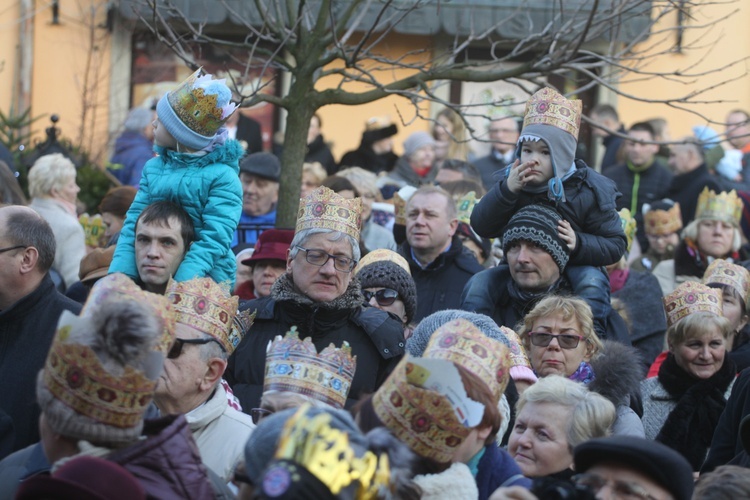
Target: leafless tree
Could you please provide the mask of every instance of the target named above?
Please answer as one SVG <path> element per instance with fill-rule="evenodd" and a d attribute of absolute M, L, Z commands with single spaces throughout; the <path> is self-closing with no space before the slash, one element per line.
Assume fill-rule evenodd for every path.
<path fill-rule="evenodd" d="M 206 23 L 194 23 L 181 10 L 178 0 L 135 0 L 141 20 L 188 65 L 196 67 L 197 51 L 206 44 L 247 51 L 240 63 L 250 72 L 274 70 L 273 74 L 289 73 L 290 85 L 283 95 L 261 93 L 259 88 L 244 97 L 243 105 L 250 106 L 265 101 L 288 111 L 282 159 L 283 171 L 277 225 L 294 227 L 300 183 L 287 180 L 300 179 L 309 122 L 316 110 L 330 104 L 361 105 L 396 94 L 418 104 L 428 100 L 455 107 L 435 90 L 448 81 L 483 82 L 503 80 L 531 93 L 553 76 L 566 83 L 560 90 L 572 95 L 598 85 L 621 95 L 620 82 L 647 79 L 657 82 L 663 79 L 682 82 L 689 91 L 663 100 L 647 95 L 626 95 L 631 99 L 662 103 L 691 111 L 694 104 L 708 102 L 703 96 L 708 89 L 695 84 L 704 77 L 728 70 L 728 66 L 702 70 L 691 67 L 665 71 L 651 64 L 659 55 L 676 51 L 700 50 L 708 54 L 716 38 L 712 30 L 722 19 L 700 24 L 693 15 L 709 4 L 733 3 L 729 0 L 583 0 L 519 0 L 514 8 L 505 7 L 499 20 L 496 8 L 484 2 L 449 0 L 217 0 L 244 30 L 244 39 L 229 39 L 210 30 Z M 435 21 L 441 14 L 441 9 L 456 9 L 453 35 L 443 33 L 436 45 L 395 57 L 383 48 L 390 34 L 402 23 Z M 464 117 L 480 112 L 469 105 L 457 106 Z M 480 47 L 486 55 L 482 58 L 472 57 L 472 49 Z M 316 85 L 323 77 L 334 85 Z M 408 75 L 394 79 L 394 69 Z M 687 29 L 700 32 L 689 37 L 684 36 Z M 534 15 L 544 5 L 545 16 Z M 357 82 L 357 91 L 348 85 Z M 694 40 L 689 47 L 684 40 Z"/>

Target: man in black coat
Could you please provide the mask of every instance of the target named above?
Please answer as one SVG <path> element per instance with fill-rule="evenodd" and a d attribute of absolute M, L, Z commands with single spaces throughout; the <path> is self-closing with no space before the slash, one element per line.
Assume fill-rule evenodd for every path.
<path fill-rule="evenodd" d="M 37 374 L 43 366 L 62 311 L 67 310 L 77 314 L 82 306 L 57 291 L 48 272 L 52 265 L 55 253 L 55 238 L 47 222 L 31 209 L 19 206 L 0 207 L 0 381 L 0 414 L 6 413 L 12 420 L 12 452 L 39 441 L 38 423 L 39 413 L 35 393 Z"/>
<path fill-rule="evenodd" d="M 668 164 L 676 176 L 671 181 L 667 197 L 672 200 L 679 203 L 683 225 L 686 226 L 694 219 L 698 197 L 705 187 L 717 193 L 722 191 L 721 187 L 717 178 L 710 174 L 705 163 L 701 144 L 692 137 L 687 137 L 682 144 L 676 144 L 671 147 Z"/>
<path fill-rule="evenodd" d="M 516 146 L 520 131 L 518 120 L 514 117 L 504 117 L 493 121 L 488 128 L 489 137 L 492 142 L 490 152 L 487 156 L 477 159 L 474 164 L 480 172 L 482 177 L 482 183 L 487 191 L 497 182 L 499 174 L 497 172 L 501 171 L 514 162 Z"/>
<path fill-rule="evenodd" d="M 463 287 L 474 274 L 480 272 L 483 268 L 455 234 L 458 226 L 456 205 L 451 196 L 440 187 L 426 186 L 417 190 L 409 200 L 406 209 L 406 241 L 400 246 L 400 252 L 409 263 L 417 291 L 417 311 L 412 321 L 419 322 L 422 318 L 440 310 L 458 308 Z"/>
<path fill-rule="evenodd" d="M 321 186 L 301 201 L 295 236 L 291 243 L 286 263 L 286 272 L 273 285 L 270 296 L 245 302 L 239 308 L 256 312 L 255 321 L 230 358 L 224 376 L 239 399 L 245 413 L 258 406 L 263 390 L 267 344 L 278 335 L 283 336 L 295 325 L 301 339 L 310 338 L 319 353 L 331 343 L 340 348 L 347 341 L 358 361 L 347 402 L 348 407 L 364 394 L 373 393 L 382 383 L 403 355 L 405 346 L 402 324 L 395 316 L 365 304 L 358 280 L 351 274 L 360 257 L 359 232 L 361 199 L 346 200 L 327 188 Z"/>

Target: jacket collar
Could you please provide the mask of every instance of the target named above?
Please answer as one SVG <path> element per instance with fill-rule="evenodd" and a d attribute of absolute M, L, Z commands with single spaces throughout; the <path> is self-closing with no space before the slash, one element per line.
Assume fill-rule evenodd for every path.
<path fill-rule="evenodd" d="M 272 287 L 271 292 L 271 296 L 278 302 L 291 302 L 297 305 L 333 310 L 347 310 L 360 307 L 364 301 L 364 297 L 362 294 L 359 281 L 356 277 L 352 277 L 348 287 L 342 295 L 329 302 L 316 302 L 307 296 L 301 293 L 297 290 L 289 273 L 285 273 L 279 277 Z"/>

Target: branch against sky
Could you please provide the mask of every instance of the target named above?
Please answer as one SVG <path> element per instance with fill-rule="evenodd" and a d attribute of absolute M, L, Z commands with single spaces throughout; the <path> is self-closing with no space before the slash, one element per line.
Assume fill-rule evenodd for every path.
<path fill-rule="evenodd" d="M 310 118 L 321 107 L 332 104 L 359 105 L 396 95 L 414 102 L 417 116 L 422 118 L 419 104 L 427 100 L 455 107 L 435 90 L 447 81 L 486 82 L 504 80 L 531 92 L 555 75 L 567 82 L 563 90 L 570 95 L 598 86 L 637 101 L 665 104 L 700 116 L 694 105 L 722 102 L 705 98 L 706 92 L 746 75 L 733 76 L 701 87 L 696 82 L 740 67 L 746 61 L 739 59 L 721 67 L 659 68 L 652 63 L 661 55 L 673 53 L 678 33 L 682 33 L 682 51 L 699 51 L 707 57 L 719 36 L 721 19 L 699 22 L 696 14 L 708 5 L 731 5 L 735 0 L 574 0 L 547 2 L 522 0 L 495 24 L 487 24 L 482 7 L 466 2 L 431 0 L 255 0 L 248 2 L 218 0 L 242 34 L 227 39 L 203 23 L 194 23 L 170 0 L 141 0 L 141 19 L 157 37 L 190 67 L 196 67 L 195 46 L 207 45 L 246 50 L 247 58 L 239 62 L 247 74 L 270 74 L 289 73 L 290 86 L 284 95 L 262 93 L 258 88 L 243 97 L 243 107 L 267 102 L 288 110 L 282 164 L 286 179 L 299 179 L 306 148 L 306 133 Z M 395 55 L 384 47 L 400 25 L 457 4 L 466 5 L 460 19 L 464 26 L 454 35 L 432 35 L 439 43 L 407 53 Z M 638 80 L 684 82 L 686 91 L 668 98 L 623 93 L 618 83 Z M 278 224 L 293 227 L 299 183 L 282 183 Z M 540 24 L 530 11 L 547 4 L 550 14 Z M 482 112 L 463 102 L 459 108 L 465 118 Z M 674 22 L 679 9 L 690 22 L 680 27 Z M 478 47 L 486 54 L 480 59 L 470 57 Z"/>

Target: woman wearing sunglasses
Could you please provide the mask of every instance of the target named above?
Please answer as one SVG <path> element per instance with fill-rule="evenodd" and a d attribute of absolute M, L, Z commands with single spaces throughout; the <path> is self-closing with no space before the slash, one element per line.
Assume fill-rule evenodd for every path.
<path fill-rule="evenodd" d="M 631 399 L 639 397 L 642 363 L 636 349 L 613 341 L 603 343 L 595 333 L 591 310 L 586 302 L 578 298 L 552 295 L 542 300 L 528 313 L 519 329 L 519 335 L 529 356 L 532 368 L 538 377 L 543 378 L 552 375 L 559 375 L 588 386 L 592 392 L 597 392 L 612 402 L 617 410 L 617 417 L 612 434 L 644 436 L 643 425 L 638 415 L 630 408 Z"/>

